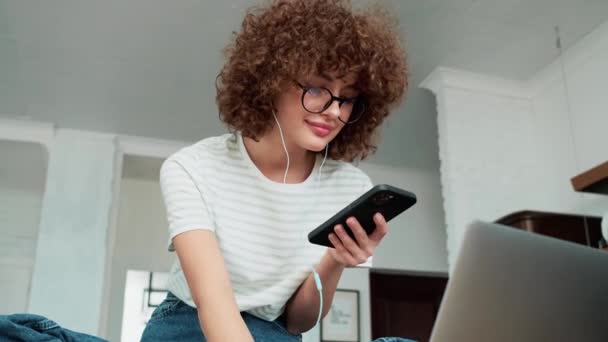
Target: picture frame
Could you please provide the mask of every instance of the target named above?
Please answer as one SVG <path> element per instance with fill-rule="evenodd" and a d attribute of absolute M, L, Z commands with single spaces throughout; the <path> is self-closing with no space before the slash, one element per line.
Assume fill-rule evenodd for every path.
<path fill-rule="evenodd" d="M 144 303 L 145 301 L 147 307 L 151 308 L 155 308 L 159 306 L 163 301 L 166 297 L 168 293 L 168 290 L 154 289 L 144 289 L 144 298 L 145 296 Z"/>
<path fill-rule="evenodd" d="M 325 317 L 321 322 L 320 329 L 321 342 L 360 342 L 360 303 L 358 290 L 342 289 L 337 289 L 335 293 L 332 305 L 329 311 Z"/>
<path fill-rule="evenodd" d="M 158 282 L 159 281 L 155 282 L 154 274 L 155 272 L 148 272 L 148 287 L 144 289 L 144 297 L 146 297 L 144 301 L 148 308 L 155 308 L 159 306 L 163 302 L 167 295 L 169 291 L 165 289 L 165 285 L 159 285 Z M 157 279 L 159 274 L 157 272 Z"/>

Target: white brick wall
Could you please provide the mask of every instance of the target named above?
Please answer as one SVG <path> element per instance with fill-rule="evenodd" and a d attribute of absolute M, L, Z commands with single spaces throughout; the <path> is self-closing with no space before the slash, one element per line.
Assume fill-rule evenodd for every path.
<path fill-rule="evenodd" d="M 438 68 L 423 82 L 422 87 L 432 90 L 437 98 L 442 190 L 446 215 L 448 259 L 451 268 L 458 249 L 466 224 L 475 219 L 493 221 L 506 214 L 523 209 L 530 209 L 600 215 L 608 210 L 608 200 L 605 196 L 583 195 L 572 190 L 569 178 L 608 159 L 608 97 L 604 94 L 608 73 L 608 22 L 595 30 L 563 55 L 563 60 L 566 76 L 564 84 L 561 69 L 561 60 L 554 62 L 525 82 L 499 79 L 457 70 Z M 567 98 L 571 102 L 569 112 Z"/>

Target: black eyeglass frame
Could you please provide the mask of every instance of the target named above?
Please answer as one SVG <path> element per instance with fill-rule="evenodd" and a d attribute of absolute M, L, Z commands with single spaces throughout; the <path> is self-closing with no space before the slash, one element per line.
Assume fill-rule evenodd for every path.
<path fill-rule="evenodd" d="M 354 112 L 351 112 L 350 116 L 348 121 L 344 121 L 339 115 L 338 118 L 342 123 L 347 124 L 351 124 L 356 122 L 362 118 L 366 108 L 364 99 L 360 96 L 352 97 L 342 97 L 334 96 L 330 90 L 325 87 L 310 86 L 306 86 L 298 82 L 294 82 L 302 89 L 301 103 L 303 108 L 307 111 L 314 114 L 319 114 L 323 112 L 332 105 L 334 101 L 338 101 L 339 108 L 341 108 L 342 104 L 347 101 L 353 101 L 353 110 L 355 107 L 355 101 L 359 101 L 361 102 L 356 104 L 362 106 L 359 113 L 357 118 L 351 121 L 350 119 Z M 320 111 L 312 111 L 307 108 L 304 103 L 304 99 L 308 91 L 313 88 L 322 89 L 328 92 L 331 97 L 323 107 Z"/>

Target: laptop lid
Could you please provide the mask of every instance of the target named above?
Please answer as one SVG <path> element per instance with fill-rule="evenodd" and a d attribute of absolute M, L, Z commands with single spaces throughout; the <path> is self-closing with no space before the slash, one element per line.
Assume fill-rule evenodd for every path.
<path fill-rule="evenodd" d="M 549 237 L 539 235 L 492 223 L 475 222 L 470 224 L 465 234 L 462 247 L 456 261 L 443 298 L 431 337 L 431 342 L 490 341 L 494 342 L 561 341 L 608 342 L 608 253 Z"/>

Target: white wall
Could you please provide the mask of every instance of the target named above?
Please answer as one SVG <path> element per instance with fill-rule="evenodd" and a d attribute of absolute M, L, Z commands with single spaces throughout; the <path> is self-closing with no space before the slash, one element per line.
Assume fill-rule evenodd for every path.
<path fill-rule="evenodd" d="M 442 188 L 448 233 L 448 260 L 452 267 L 466 223 L 476 218 L 491 221 L 514 211 L 527 209 L 600 215 L 608 209 L 608 200 L 598 195 L 582 195 L 571 190 L 570 178 L 583 171 L 608 160 L 608 136 L 605 132 L 608 125 L 608 99 L 603 92 L 608 69 L 608 23 L 605 23 L 563 55 L 566 84 L 563 78 L 559 59 L 526 82 L 518 82 L 455 70 L 439 68 L 421 85 L 432 90 L 437 95 L 437 102 Z M 571 104 L 569 112 L 567 99 Z"/>
<path fill-rule="evenodd" d="M 8 141 L 0 140 L 0 293 L 4 294 L 0 307 L 0 314 L 26 312 L 29 295 L 29 289 L 33 268 L 43 192 L 46 174 L 47 157 L 45 148 L 41 144 Z"/>
<path fill-rule="evenodd" d="M 42 193 L 2 186 L 0 190 L 0 224 L 2 231 L 0 238 L 0 293 L 6 294 L 0 305 L 0 314 L 26 312 L 29 295 L 29 291 L 36 245 Z"/>
<path fill-rule="evenodd" d="M 124 166 L 123 175 L 128 174 L 121 180 L 118 219 L 114 248 L 112 257 L 110 297 L 107 332 L 105 337 L 111 341 L 119 341 L 121 336 L 121 330 L 126 277 L 127 270 L 138 270 L 168 272 L 176 254 L 167 252 L 167 234 L 165 210 L 162 200 L 158 179 L 138 178 L 128 169 L 133 167 L 127 156 Z M 156 169 L 160 167 L 160 161 Z"/>
<path fill-rule="evenodd" d="M 116 152 L 113 136 L 65 130 L 57 130 L 49 150 L 49 162 L 40 220 L 28 307 L 28 311 L 49 317 L 68 329 L 75 329 L 88 334 L 99 334 L 99 322 L 102 315 L 102 304 L 107 234 L 109 225 L 113 172 Z"/>
<path fill-rule="evenodd" d="M 569 50 L 564 55 L 565 75 L 565 83 L 562 78 L 561 65 L 557 62 L 550 65 L 531 81 L 534 111 L 539 132 L 552 133 L 551 144 L 541 144 L 546 154 L 553 157 L 556 174 L 550 175 L 554 185 L 561 180 L 555 177 L 561 172 L 561 178 L 574 176 L 608 160 L 608 98 L 606 94 L 606 82 L 608 76 L 608 22 L 607 21 Z M 569 206 L 578 212 L 599 215 L 608 212 L 608 196 L 588 194 L 572 196 L 570 184 L 561 187 L 561 197 L 566 198 L 570 194 Z M 571 156 L 558 151 L 572 151 Z M 547 127 L 550 122 L 555 122 L 554 127 Z M 568 115 L 568 104 L 570 108 L 571 115 Z"/>
<path fill-rule="evenodd" d="M 530 85 L 536 114 L 546 117 L 552 112 L 560 112 L 563 118 L 567 113 L 568 98 L 570 107 L 573 138 L 572 145 L 576 152 L 576 171 L 583 171 L 603 162 L 608 158 L 606 126 L 608 128 L 608 98 L 605 91 L 605 87 L 608 74 L 608 20 L 564 53 L 563 59 L 565 83 L 561 70 L 562 65 L 559 60 L 548 66 L 530 81 Z M 562 106 L 552 105 L 553 102 Z"/>
<path fill-rule="evenodd" d="M 416 194 L 418 201 L 416 205 L 389 222 L 389 233 L 384 239 L 374 255 L 373 264 L 374 268 L 432 272 L 447 272 L 446 232 L 440 188 L 436 181 L 438 177 L 438 171 L 406 168 L 400 168 L 368 163 L 362 163 L 358 166 L 367 173 L 375 184 L 385 183 L 399 187 Z"/>

